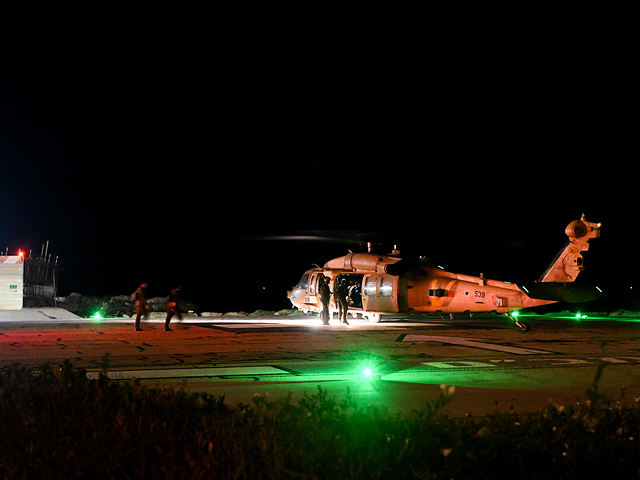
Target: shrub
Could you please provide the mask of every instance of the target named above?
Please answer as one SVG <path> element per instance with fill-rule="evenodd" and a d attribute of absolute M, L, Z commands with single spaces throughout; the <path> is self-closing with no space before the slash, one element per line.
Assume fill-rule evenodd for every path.
<path fill-rule="evenodd" d="M 5 478 L 92 478 L 172 478 L 330 479 L 409 478 L 579 478 L 584 477 L 629 478 L 637 475 L 640 464 L 640 410 L 625 409 L 598 396 L 596 387 L 587 402 L 566 408 L 551 406 L 533 415 L 492 414 L 481 418 L 452 419 L 440 412 L 454 391 L 445 388 L 440 399 L 405 417 L 376 406 L 359 406 L 348 395 L 338 400 L 321 389 L 293 404 L 290 397 L 275 401 L 257 395 L 249 405 L 226 406 L 224 398 L 181 390 L 146 388 L 136 381 L 116 382 L 103 375 L 97 380 L 87 380 L 85 370 L 74 368 L 68 360 L 61 368 L 44 365 L 37 373 L 16 364 L 0 372 L 0 474 Z M 109 358 L 103 358 L 103 369 L 108 368 Z"/>

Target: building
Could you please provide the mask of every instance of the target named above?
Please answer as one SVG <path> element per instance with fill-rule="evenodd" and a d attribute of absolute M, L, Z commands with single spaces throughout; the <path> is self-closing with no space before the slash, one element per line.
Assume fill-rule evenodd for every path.
<path fill-rule="evenodd" d="M 19 255 L 12 256 L 6 255 L 0 255 L 0 310 L 18 310 L 27 307 L 56 306 L 55 298 L 57 293 L 57 276 L 59 268 L 56 262 L 48 261 L 44 258 L 24 258 L 24 253 Z"/>
<path fill-rule="evenodd" d="M 22 256 L 17 255 L 15 256 L 0 256 L 0 310 L 19 310 L 23 308 L 24 260 Z"/>

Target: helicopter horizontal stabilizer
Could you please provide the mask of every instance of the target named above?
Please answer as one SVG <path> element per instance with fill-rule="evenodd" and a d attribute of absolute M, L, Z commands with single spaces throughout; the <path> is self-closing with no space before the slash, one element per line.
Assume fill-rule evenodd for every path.
<path fill-rule="evenodd" d="M 536 282 L 518 285 L 518 288 L 529 297 L 533 299 L 572 303 L 580 303 L 603 299 L 607 297 L 600 288 L 594 285 L 557 282 Z"/>

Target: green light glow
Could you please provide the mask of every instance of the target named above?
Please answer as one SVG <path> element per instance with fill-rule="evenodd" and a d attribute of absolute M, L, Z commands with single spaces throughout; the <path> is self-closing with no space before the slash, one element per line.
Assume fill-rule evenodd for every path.
<path fill-rule="evenodd" d="M 100 312 L 96 312 L 93 316 L 92 318 L 96 320 L 101 320 L 103 318 Z"/>
<path fill-rule="evenodd" d="M 372 374 L 372 370 L 369 368 L 365 368 L 363 372 L 363 374 L 367 377 L 371 376 Z"/>
<path fill-rule="evenodd" d="M 606 314 L 602 316 L 593 316 L 580 313 L 579 318 L 577 314 L 571 313 L 567 314 L 562 312 L 555 312 L 544 314 L 538 314 L 525 311 L 517 313 L 514 311 L 509 313 L 513 317 L 524 317 L 532 319 L 580 319 L 592 321 L 628 322 L 636 323 L 640 323 L 640 311 L 636 314 L 633 312 L 628 312 L 631 316 L 619 316 L 614 314 L 608 315 Z"/>
<path fill-rule="evenodd" d="M 515 310 L 517 311 L 512 312 L 512 316 L 517 318 L 520 314 L 519 311 Z"/>

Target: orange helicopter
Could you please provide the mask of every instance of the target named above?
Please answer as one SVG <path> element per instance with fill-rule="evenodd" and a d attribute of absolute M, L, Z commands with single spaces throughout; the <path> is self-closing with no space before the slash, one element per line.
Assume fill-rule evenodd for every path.
<path fill-rule="evenodd" d="M 396 249 L 389 255 L 378 255 L 374 253 L 353 253 L 328 261 L 322 268 L 318 267 L 306 271 L 298 283 L 288 294 L 293 306 L 306 312 L 320 312 L 322 308 L 319 295 L 319 288 L 325 278 L 329 278 L 331 292 L 344 278 L 349 294 L 349 311 L 354 317 L 359 314 L 373 323 L 380 322 L 385 314 L 411 313 L 467 314 L 495 312 L 505 314 L 524 332 L 529 331 L 529 324 L 519 320 L 514 311 L 564 301 L 573 303 L 594 300 L 604 297 L 602 290 L 598 287 L 571 285 L 584 268 L 582 252 L 589 250 L 589 241 L 600 236 L 600 223 L 587 222 L 583 213 L 582 219 L 571 222 L 564 230 L 569 240 L 537 282 L 521 285 L 484 278 L 483 273 L 478 277 L 449 272 L 438 266 L 434 266 L 423 257 L 417 260 L 402 258 Z M 337 308 L 332 297 L 330 308 L 333 313 Z"/>

